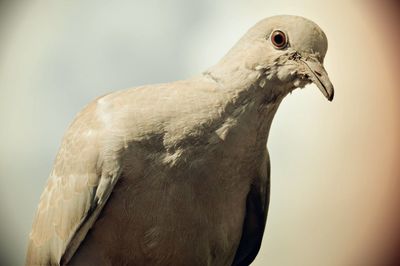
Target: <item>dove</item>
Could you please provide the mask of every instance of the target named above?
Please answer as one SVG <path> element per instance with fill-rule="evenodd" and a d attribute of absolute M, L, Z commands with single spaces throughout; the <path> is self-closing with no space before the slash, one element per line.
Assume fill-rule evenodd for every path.
<path fill-rule="evenodd" d="M 334 88 L 323 65 L 327 49 L 327 37 L 317 24 L 303 17 L 284 15 L 266 18 L 248 30 L 220 61 L 200 74 L 188 79 L 169 83 L 141 86 L 114 92 L 96 99 L 79 112 L 66 132 L 39 204 L 29 238 L 25 265 L 248 265 L 256 258 L 263 237 L 269 203 L 270 183 L 270 163 L 267 142 L 272 120 L 283 98 L 295 89 L 314 83 L 330 102 L 334 96 Z"/>

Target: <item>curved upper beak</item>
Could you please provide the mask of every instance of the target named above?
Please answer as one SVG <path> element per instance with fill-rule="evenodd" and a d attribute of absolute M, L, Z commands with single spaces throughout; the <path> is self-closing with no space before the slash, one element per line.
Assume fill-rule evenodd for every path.
<path fill-rule="evenodd" d="M 306 59 L 300 59 L 300 61 L 304 64 L 306 73 L 309 77 L 313 83 L 315 83 L 320 90 L 329 101 L 332 101 L 334 97 L 334 89 L 333 85 L 330 80 L 327 73 L 322 64 L 316 59 L 312 57 L 310 57 Z"/>

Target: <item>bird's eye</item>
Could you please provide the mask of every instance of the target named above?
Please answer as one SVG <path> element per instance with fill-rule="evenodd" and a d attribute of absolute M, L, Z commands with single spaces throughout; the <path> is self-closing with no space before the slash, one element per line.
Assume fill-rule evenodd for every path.
<path fill-rule="evenodd" d="M 275 48 L 280 49 L 286 48 L 288 41 L 287 37 L 285 33 L 279 30 L 276 30 L 272 32 L 271 37 L 271 41 L 275 47 Z"/>

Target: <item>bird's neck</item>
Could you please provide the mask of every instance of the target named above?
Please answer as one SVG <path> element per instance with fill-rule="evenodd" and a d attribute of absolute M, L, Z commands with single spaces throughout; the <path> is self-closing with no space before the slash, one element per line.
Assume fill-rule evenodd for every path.
<path fill-rule="evenodd" d="M 242 143 L 244 147 L 256 150 L 264 150 L 268 137 L 271 124 L 275 114 L 282 100 L 288 94 L 283 91 L 273 87 L 273 83 L 266 80 L 263 73 L 244 64 L 240 65 L 234 64 L 230 64 L 229 60 L 220 62 L 216 67 L 211 68 L 204 73 L 205 77 L 214 80 L 222 90 L 226 91 L 226 104 L 222 121 L 216 132 L 221 138 L 234 143 Z"/>

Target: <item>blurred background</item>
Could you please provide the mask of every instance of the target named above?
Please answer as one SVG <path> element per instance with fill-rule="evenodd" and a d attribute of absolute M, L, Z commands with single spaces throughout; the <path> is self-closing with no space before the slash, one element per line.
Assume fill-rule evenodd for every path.
<path fill-rule="evenodd" d="M 64 132 L 76 113 L 87 103 L 98 96 L 116 90 L 150 83 L 165 82 L 189 77 L 216 63 L 244 32 L 259 20 L 272 15 L 283 14 L 301 15 L 318 23 L 328 36 L 330 46 L 324 63 L 336 90 L 334 102 L 329 103 L 314 85 L 296 91 L 285 99 L 274 120 L 268 144 L 272 163 L 272 191 L 267 226 L 261 250 L 253 265 L 294 266 L 400 265 L 400 193 L 400 132 L 399 75 L 400 63 L 398 44 L 400 40 L 398 16 L 399 9 L 395 1 L 329 1 L 209 0 L 89 1 L 0 1 L 0 265 L 23 265 L 28 236 L 36 208 Z"/>

